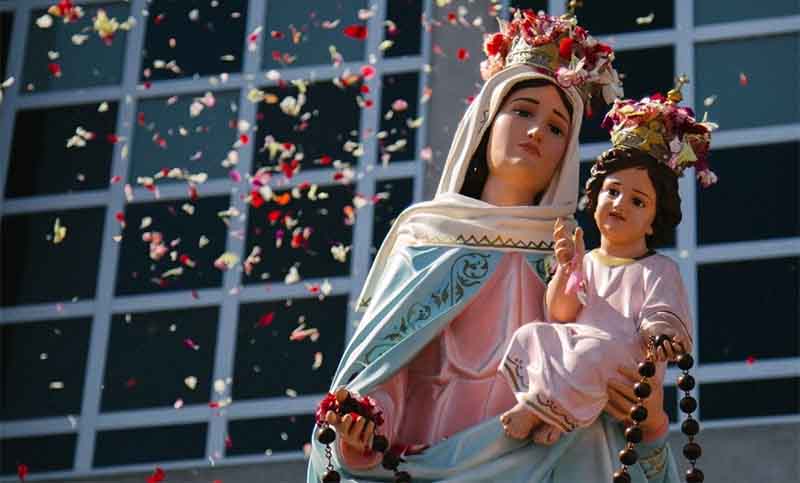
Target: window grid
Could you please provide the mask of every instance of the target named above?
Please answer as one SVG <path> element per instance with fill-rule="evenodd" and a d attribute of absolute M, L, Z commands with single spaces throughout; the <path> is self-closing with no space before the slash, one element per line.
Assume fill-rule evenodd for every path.
<path fill-rule="evenodd" d="M 108 206 L 96 300 L 65 304 L 61 317 L 94 314 L 81 415 L 70 419 L 58 417 L 0 424 L 5 437 L 79 432 L 79 439 L 74 471 L 46 473 L 42 477 L 116 474 L 121 468 L 91 469 L 96 430 L 208 421 L 209 426 L 206 456 L 213 457 L 222 447 L 227 420 L 288 414 L 313 412 L 318 396 L 234 402 L 221 417 L 213 416 L 205 405 L 188 406 L 177 412 L 167 408 L 99 414 L 99 388 L 102 382 L 111 313 L 166 308 L 197 307 L 187 292 L 126 297 L 113 297 L 118 248 L 111 238 L 117 230 L 113 214 L 124 207 L 120 186 L 109 189 L 76 194 L 40 196 L 0 202 L 0 214 L 40 212 L 54 205 L 75 207 Z M 130 138 L 137 100 L 146 98 L 202 90 L 240 89 L 239 117 L 254 124 L 255 106 L 244 100 L 249 86 L 262 87 L 273 85 L 259 72 L 260 55 L 246 54 L 242 74 L 231 75 L 226 83 L 213 86 L 208 78 L 155 82 L 149 91 L 138 88 L 140 48 L 143 42 L 145 22 L 141 15 L 146 0 L 131 0 L 131 13 L 140 23 L 128 34 L 124 80 L 121 87 L 101 87 L 71 92 L 19 95 L 24 50 L 31 10 L 48 6 L 51 0 L 29 0 L 24 6 L 0 1 L 0 10 L 14 12 L 14 25 L 7 69 L 18 81 L 7 91 L 0 112 L 1 124 L 11 126 L 17 109 L 116 99 L 120 101 L 117 132 Z M 693 26 L 693 2 L 676 2 L 675 29 L 602 37 L 621 50 L 674 44 L 676 73 L 693 72 L 695 43 L 800 32 L 800 16 Z M 678 231 L 676 251 L 667 253 L 678 260 L 694 308 L 697 304 L 696 272 L 703 263 L 800 255 L 799 238 L 696 246 L 696 211 L 687 208 Z M 214 379 L 232 375 L 232 354 L 223 352 L 221 342 L 235 331 L 239 303 L 305 296 L 303 287 L 269 283 L 244 287 L 236 298 L 226 292 L 238 285 L 238 272 L 225 273 L 223 288 L 198 290 L 203 303 L 222 306 L 220 320 L 233 323 L 220 323 L 215 360 Z M 744 362 L 698 365 L 696 372 L 701 383 L 789 377 L 800 377 L 798 357 L 759 362 L 751 366 Z M 357 184 L 358 192 L 367 196 L 374 193 L 376 181 L 408 176 L 415 178 L 414 200 L 422 199 L 422 162 L 416 161 L 381 166 L 376 162 L 374 138 L 364 144 L 365 153 L 359 161 L 359 172 L 364 174 Z M 361 247 L 370 243 L 372 206 L 361 208 L 354 232 L 351 277 L 331 278 L 335 294 L 350 293 L 352 303 L 368 269 L 369 251 Z M 715 148 L 800 140 L 800 124 L 722 131 L 715 136 Z M 377 76 L 371 82 L 376 106 L 380 106 L 380 75 L 417 70 L 429 61 L 430 33 L 423 31 L 421 56 L 383 60 L 379 51 L 376 57 Z M 0 325 L 53 317 L 53 303 L 0 309 Z M 753 425 L 797 423 L 800 415 L 770 417 L 742 418 L 704 423 L 704 427 L 724 428 Z M 219 465 L 302 459 L 301 451 L 264 456 L 232 456 L 213 462 Z M 284 78 L 301 78 L 313 71 L 317 80 L 331 79 L 339 70 L 325 66 L 281 69 Z M 378 1 L 378 14 L 372 17 L 367 52 L 378 51 L 381 23 L 386 13 L 386 0 Z M 11 138 L 11 129 L 0 133 L 0 200 L 3 196 Z M 331 170 L 300 172 L 287 186 L 295 186 L 305 181 L 329 185 Z M 238 199 L 231 182 L 220 180 L 203 185 L 202 195 L 230 194 L 233 203 Z M 375 109 L 361 111 L 360 132 L 377 132 L 380 113 Z M 264 17 L 266 3 L 250 0 L 247 33 Z M 687 177 L 681 181 L 681 194 L 687 206 L 694 207 L 695 184 Z M 609 146 L 605 142 L 581 145 L 584 160 L 590 160 Z M 117 144 L 114 153 L 112 172 L 126 174 L 128 165 Z M 162 200 L 186 198 L 182 186 L 161 188 Z M 181 461 L 162 465 L 166 468 L 189 468 L 198 466 L 199 461 Z M 228 234 L 227 249 L 243 250 L 243 242 Z M 549 0 L 550 13 L 564 13 L 563 1 Z M 693 104 L 694 89 L 691 83 L 684 91 L 687 104 Z M 425 146 L 426 128 L 416 132 L 418 148 Z M 153 465 L 124 466 L 124 470 L 149 471 Z M 242 149 L 242 165 L 252 162 L 252 144 L 247 155 Z M 424 0 L 423 13 L 431 16 L 431 0 Z M 147 199 L 147 190 L 136 189 L 137 199 Z M 351 311 L 347 336 L 357 315 Z M 82 4 L 104 3 L 109 0 L 84 0 Z M 427 105 L 419 105 L 418 115 L 425 116 Z M 421 71 L 420 86 L 426 85 L 427 75 Z M 678 372 L 671 369 L 667 377 L 673 381 Z M 231 353 L 235 341 L 225 341 Z M 509 0 L 502 0 L 502 8 L 507 11 Z M 354 71 L 364 62 L 351 62 Z M 0 481 L 15 481 L 10 476 Z"/>

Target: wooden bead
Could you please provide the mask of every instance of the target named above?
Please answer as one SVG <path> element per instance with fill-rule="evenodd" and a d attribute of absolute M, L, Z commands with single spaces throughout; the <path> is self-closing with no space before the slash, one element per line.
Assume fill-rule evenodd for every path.
<path fill-rule="evenodd" d="M 699 431 L 699 423 L 694 419 L 685 419 L 681 425 L 681 429 L 682 433 L 688 436 L 692 436 L 696 435 Z"/>
<path fill-rule="evenodd" d="M 408 472 L 402 471 L 395 473 L 394 483 L 411 483 L 412 481 L 411 476 Z"/>
<path fill-rule="evenodd" d="M 688 414 L 694 412 L 697 408 L 697 403 L 696 399 L 691 396 L 684 396 L 680 401 L 680 407 L 683 412 Z"/>
<path fill-rule="evenodd" d="M 679 388 L 684 391 L 691 391 L 695 386 L 695 379 L 689 374 L 683 374 L 678 377 L 677 381 Z"/>
<path fill-rule="evenodd" d="M 625 448 L 619 452 L 619 461 L 625 465 L 630 466 L 636 463 L 638 459 L 638 455 L 636 451 L 632 448 Z"/>
<path fill-rule="evenodd" d="M 388 449 L 388 441 L 386 437 L 381 435 L 375 435 L 373 439 L 372 448 L 375 451 L 383 453 Z"/>
<path fill-rule="evenodd" d="M 400 462 L 400 458 L 396 455 L 390 452 L 384 453 L 382 461 L 382 465 L 385 469 L 393 471 L 396 470 Z"/>
<path fill-rule="evenodd" d="M 680 355 L 677 359 L 677 364 L 680 369 L 686 371 L 692 368 L 694 364 L 693 358 L 689 353 Z"/>
<path fill-rule="evenodd" d="M 340 482 L 341 478 L 339 473 L 337 471 L 333 470 L 328 470 L 324 475 L 322 481 L 325 483 L 336 483 Z"/>
<path fill-rule="evenodd" d="M 645 399 L 650 396 L 651 392 L 651 386 L 646 382 L 637 382 L 634 386 L 634 392 L 637 397 L 641 399 Z"/>
<path fill-rule="evenodd" d="M 619 469 L 621 470 L 616 471 L 613 476 L 613 483 L 631 483 L 631 479 L 629 474 L 623 469 Z"/>
<path fill-rule="evenodd" d="M 631 426 L 626 429 L 625 432 L 626 441 L 635 444 L 641 442 L 643 437 L 643 433 L 642 429 L 638 426 Z"/>
<path fill-rule="evenodd" d="M 694 442 L 690 442 L 683 446 L 683 453 L 686 458 L 691 461 L 697 460 L 701 456 L 702 452 L 700 445 Z"/>
<path fill-rule="evenodd" d="M 654 376 L 656 368 L 655 365 L 652 361 L 643 361 L 638 366 L 638 372 L 640 376 L 649 378 Z"/>
<path fill-rule="evenodd" d="M 689 483 L 700 483 L 704 481 L 704 475 L 702 471 L 696 468 L 691 468 L 686 471 L 686 481 Z"/>
<path fill-rule="evenodd" d="M 643 405 L 639 404 L 634 406 L 630 410 L 629 415 L 633 421 L 640 422 L 646 420 L 648 413 L 646 408 Z"/>
<path fill-rule="evenodd" d="M 326 445 L 332 443 L 336 438 L 336 433 L 332 428 L 328 427 L 324 427 L 317 431 L 317 440 L 321 443 Z"/>

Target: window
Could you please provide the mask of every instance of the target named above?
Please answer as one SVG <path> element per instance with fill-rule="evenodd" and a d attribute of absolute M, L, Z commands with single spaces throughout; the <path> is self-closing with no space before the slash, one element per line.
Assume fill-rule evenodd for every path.
<path fill-rule="evenodd" d="M 213 366 L 219 310 L 215 306 L 194 309 L 136 313 L 114 314 L 111 324 L 111 334 L 105 371 L 102 405 L 103 412 L 154 407 L 171 407 L 179 400 L 185 405 L 198 404 L 205 405 L 211 401 Z"/>
<path fill-rule="evenodd" d="M 347 86 L 338 87 L 329 81 L 309 84 L 305 93 L 305 104 L 294 109 L 288 103 L 281 107 L 281 103 L 301 99 L 298 86 L 272 87 L 264 91 L 272 98 L 273 103 L 264 102 L 259 105 L 257 145 L 258 151 L 254 164 L 254 170 L 264 166 L 280 170 L 282 165 L 291 167 L 293 163 L 302 170 L 331 166 L 336 160 L 353 166 L 357 161 L 360 113 L 358 101 L 360 81 Z M 272 140 L 285 146 L 277 155 L 270 152 L 266 137 L 271 136 Z M 284 153 L 285 159 L 281 159 L 280 153 Z"/>
<path fill-rule="evenodd" d="M 223 273 L 213 263 L 225 250 L 226 226 L 220 218 L 218 213 L 227 211 L 229 207 L 229 197 L 208 197 L 192 202 L 187 200 L 167 201 L 151 203 L 137 203 L 128 205 L 124 214 L 125 224 L 122 235 L 116 284 L 116 295 L 130 295 L 155 292 L 220 287 Z"/>
<path fill-rule="evenodd" d="M 800 93 L 797 86 L 800 82 L 797 69 L 785 68 L 775 63 L 773 59 L 796 59 L 800 54 L 800 34 L 791 34 L 730 41 L 698 44 L 695 49 L 695 88 L 698 110 L 701 118 L 704 110 L 708 111 L 710 120 L 718 123 L 721 130 L 727 130 L 798 122 L 800 118 Z M 700 107 L 706 99 L 713 100 L 713 104 L 704 109 Z"/>
<path fill-rule="evenodd" d="M 16 117 L 5 196 L 10 198 L 91 190 L 106 189 L 109 184 L 110 165 L 116 136 L 115 129 L 117 114 L 117 102 L 106 103 L 107 109 L 99 109 L 100 104 L 87 104 L 56 108 L 19 111 Z"/>
<path fill-rule="evenodd" d="M 31 322 L 0 327 L 0 342 L 2 346 L 2 396 L 0 403 L 0 420 L 15 420 L 80 414 L 85 370 L 91 324 L 91 318 L 78 318 Z"/>
<path fill-rule="evenodd" d="M 182 425 L 103 431 L 98 432 L 95 447 L 94 466 L 101 467 L 181 460 L 196 459 L 204 459 L 207 426 L 203 424 Z"/>
<path fill-rule="evenodd" d="M 72 469 L 77 440 L 76 434 L 60 434 L 31 437 L 4 439 L 0 441 L 0 468 L 3 475 L 16 475 L 20 464 L 26 465 L 31 473 Z"/>
<path fill-rule="evenodd" d="M 305 444 L 309 442 L 310 430 L 313 426 L 315 421 L 313 415 L 294 415 L 277 417 L 254 419 L 235 420 L 230 422 L 228 428 L 228 433 L 230 444 L 226 451 L 226 456 L 231 456 L 251 454 L 271 454 L 277 452 L 302 451 Z"/>
<path fill-rule="evenodd" d="M 331 65 L 333 56 L 329 46 L 333 46 L 343 62 L 363 61 L 365 54 L 365 40 L 359 35 L 365 32 L 365 21 L 358 19 L 358 11 L 369 8 L 365 0 L 353 0 L 346 2 L 320 2 L 316 0 L 296 0 L 291 2 L 269 2 L 267 6 L 266 25 L 264 35 L 262 66 L 268 69 L 278 69 L 284 67 L 305 66 L 314 64 L 323 65 Z M 352 26 L 352 35 L 346 35 L 344 30 Z"/>
<path fill-rule="evenodd" d="M 729 418 L 784 415 L 800 413 L 800 379 L 794 378 L 755 380 L 740 382 L 700 384 L 700 413 L 703 420 L 715 420 Z"/>
<path fill-rule="evenodd" d="M 382 181 L 377 183 L 376 188 L 376 194 L 379 198 L 374 207 L 374 216 L 371 251 L 372 255 L 374 256 L 388 233 L 397 216 L 407 207 L 413 202 L 414 179 L 410 178 L 404 178 Z"/>
<path fill-rule="evenodd" d="M 154 0 L 148 4 L 149 16 L 142 59 L 142 81 L 150 81 L 224 73 L 236 73 L 241 71 L 245 36 L 245 27 L 248 0 L 227 0 L 223 2 L 210 2 L 206 0 Z"/>
<path fill-rule="evenodd" d="M 46 9 L 31 11 L 21 88 L 22 92 L 42 92 L 120 84 L 125 56 L 125 47 L 127 32 L 123 29 L 118 30 L 106 43 L 92 28 L 93 20 L 102 9 L 109 18 L 114 18 L 120 23 L 126 22 L 130 13 L 130 5 L 126 3 L 110 3 L 99 5 L 83 5 L 84 16 L 76 21 L 65 23 L 59 18 L 53 18 L 50 28 L 42 28 L 37 25 L 37 20 L 47 13 Z"/>
<path fill-rule="evenodd" d="M 2 247 L 3 277 L 2 306 L 67 301 L 74 299 L 89 299 L 94 297 L 95 291 L 104 214 L 104 208 L 84 209 L 4 216 L 2 222 L 3 243 Z M 62 228 L 67 230 L 61 240 Z M 61 229 L 54 230 L 57 222 Z"/>
<path fill-rule="evenodd" d="M 798 328 L 800 321 L 800 278 L 798 274 L 800 258 L 792 257 L 702 265 L 698 267 L 698 302 L 700 363 L 709 363 L 753 360 L 758 361 L 763 359 L 800 356 L 800 335 Z M 758 321 L 769 321 L 769 330 L 754 330 Z"/>
<path fill-rule="evenodd" d="M 384 76 L 382 82 L 383 91 L 381 105 L 381 113 L 382 117 L 379 144 L 380 151 L 379 158 L 383 164 L 387 164 L 391 161 L 412 160 L 416 158 L 416 127 L 418 123 L 417 114 L 419 75 L 415 72 Z"/>
<path fill-rule="evenodd" d="M 699 243 L 704 244 L 800 236 L 800 185 L 800 143 L 795 142 L 713 150 L 710 156 L 710 162 L 714 171 L 720 177 L 720 182 L 711 188 L 698 190 L 697 197 L 697 231 Z M 731 223 L 730 216 L 734 212 L 736 216 L 736 223 Z M 752 161 L 758 160 L 757 167 Z"/>
<path fill-rule="evenodd" d="M 420 51 L 422 6 L 422 0 L 387 0 L 388 11 L 386 17 L 387 21 L 384 30 L 384 39 L 391 41 L 392 45 L 383 52 L 384 57 L 398 57 L 410 55 L 419 55 Z"/>
<path fill-rule="evenodd" d="M 235 91 L 207 92 L 190 95 L 175 96 L 168 98 L 148 99 L 140 101 L 132 146 L 132 158 L 129 182 L 134 185 L 139 177 L 153 177 L 163 170 L 178 168 L 192 174 L 206 173 L 210 179 L 227 177 L 227 170 L 221 164 L 237 141 L 237 131 L 236 127 L 239 93 Z M 177 182 L 165 177 L 158 180 L 158 184 Z"/>
<path fill-rule="evenodd" d="M 674 86 L 674 46 L 644 49 L 616 51 L 614 66 L 623 78 L 624 94 L 626 98 L 640 98 L 658 92 L 665 93 Z M 607 130 L 599 127 L 603 118 L 610 107 L 598 99 L 593 104 L 593 112 L 591 117 L 584 117 L 580 139 L 581 143 L 592 142 L 609 142 L 610 136 Z"/>
<path fill-rule="evenodd" d="M 240 307 L 235 358 L 235 369 L 233 385 L 233 400 L 316 394 L 326 392 L 344 348 L 345 324 L 347 320 L 347 298 L 343 296 L 330 296 L 320 300 L 315 298 L 247 304 Z M 302 371 L 303 377 L 297 377 L 298 371 Z M 289 340 L 293 333 L 296 340 Z"/>
<path fill-rule="evenodd" d="M 350 264 L 337 261 L 332 254 L 331 248 L 340 245 L 349 246 L 352 241 L 352 220 L 347 213 L 354 213 L 352 187 L 345 185 L 319 187 L 313 195 L 311 188 L 299 190 L 300 198 L 294 198 L 290 191 L 276 192 L 278 198 L 287 204 L 271 202 L 258 208 L 251 207 L 248 217 L 246 255 L 252 253 L 257 245 L 261 251 L 261 262 L 253 265 L 251 273 L 243 272 L 243 283 L 248 284 L 271 282 L 281 283 L 294 266 L 303 278 L 313 278 L 349 275 Z M 328 198 L 323 198 L 319 193 L 327 193 Z"/>
<path fill-rule="evenodd" d="M 800 14 L 800 5 L 794 0 L 776 0 L 768 2 L 752 2 L 748 0 L 732 0 L 725 2 L 723 9 L 716 2 L 702 1 L 694 1 L 694 16 L 696 25 L 702 25 L 725 22 L 753 20 L 759 18 L 777 17 Z"/>

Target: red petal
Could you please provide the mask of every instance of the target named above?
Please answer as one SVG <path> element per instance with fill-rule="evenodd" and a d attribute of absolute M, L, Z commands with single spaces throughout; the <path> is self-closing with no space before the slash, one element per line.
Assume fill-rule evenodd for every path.
<path fill-rule="evenodd" d="M 276 223 L 281 216 L 281 211 L 279 210 L 273 210 L 268 213 L 268 219 L 272 225 L 273 224 Z"/>
<path fill-rule="evenodd" d="M 367 28 L 361 25 L 350 25 L 344 28 L 343 32 L 345 36 L 358 40 L 365 40 L 367 36 Z"/>
<path fill-rule="evenodd" d="M 469 59 L 470 55 L 468 50 L 464 48 L 459 48 L 457 52 L 457 57 L 459 61 L 465 61 Z"/>
<path fill-rule="evenodd" d="M 267 327 L 273 323 L 275 315 L 275 312 L 271 312 L 264 315 L 259 319 L 258 323 L 258 327 L 260 328 Z"/>
<path fill-rule="evenodd" d="M 572 53 L 573 41 L 570 37 L 566 37 L 560 40 L 559 47 L 559 54 L 561 58 L 566 59 L 571 59 Z"/>

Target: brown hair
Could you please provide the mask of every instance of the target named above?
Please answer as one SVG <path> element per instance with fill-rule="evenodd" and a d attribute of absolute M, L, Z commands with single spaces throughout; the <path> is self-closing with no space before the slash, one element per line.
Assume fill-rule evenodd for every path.
<path fill-rule="evenodd" d="M 591 169 L 591 175 L 585 185 L 585 194 L 587 203 L 585 209 L 589 215 L 593 217 L 597 204 L 598 197 L 605 179 L 609 174 L 629 168 L 636 168 L 646 170 L 649 178 L 655 189 L 656 195 L 656 213 L 652 224 L 653 234 L 646 236 L 647 247 L 651 249 L 657 246 L 669 241 L 673 231 L 682 219 L 681 201 L 678 189 L 678 178 L 671 169 L 648 154 L 637 149 L 616 147 L 601 154 Z"/>
<path fill-rule="evenodd" d="M 486 155 L 490 135 L 494 120 L 486 129 L 479 145 L 473 154 L 468 167 L 463 184 L 460 190 L 460 194 L 471 197 L 476 199 L 480 199 L 489 173 Z M 573 107 L 566 93 L 563 89 L 547 79 L 541 78 L 536 78 L 523 81 L 514 85 L 503 100 L 503 103 L 507 99 L 515 92 L 521 89 L 532 87 L 554 86 L 568 112 L 570 119 L 573 114 Z M 538 194 L 531 203 L 535 206 L 540 200 L 541 194 Z"/>

